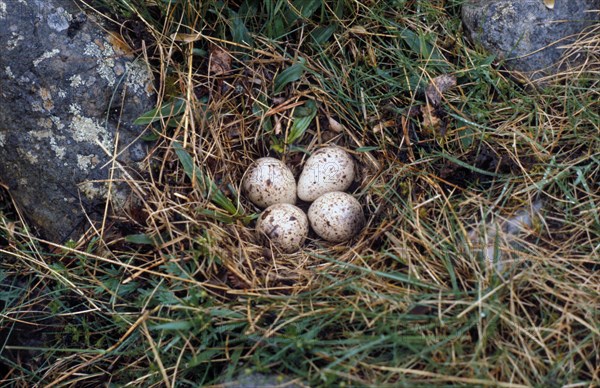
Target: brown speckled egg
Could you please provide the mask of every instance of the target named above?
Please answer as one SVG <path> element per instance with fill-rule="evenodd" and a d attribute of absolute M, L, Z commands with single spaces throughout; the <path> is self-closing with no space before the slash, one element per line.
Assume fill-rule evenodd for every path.
<path fill-rule="evenodd" d="M 263 241 L 268 244 L 269 242 L 278 247 L 283 251 L 287 253 L 291 253 L 297 251 L 303 244 L 308 234 L 309 229 L 307 216 L 302 210 L 295 206 L 290 204 L 276 204 L 269 207 L 262 212 L 257 221 L 256 229 L 259 237 L 263 238 L 267 237 Z"/>
<path fill-rule="evenodd" d="M 242 185 L 248 199 L 261 208 L 265 208 L 271 205 L 281 203 L 296 204 L 296 183 L 293 175 L 290 169 L 281 161 L 275 158 L 265 157 L 257 160 L 251 165 L 247 171 Z"/>
<path fill-rule="evenodd" d="M 318 150 L 309 157 L 299 178 L 297 187 L 298 191 L 298 197 L 305 201 L 311 202 L 326 193 L 336 191 L 343 191 L 347 189 L 354 179 L 354 162 L 351 156 L 341 148 L 333 146 L 329 146 Z"/>
<path fill-rule="evenodd" d="M 331 192 L 323 195 L 316 199 L 311 205 L 308 211 L 308 217 L 311 227 L 319 236 L 328 241 L 333 242 L 342 242 L 351 238 L 361 230 L 365 223 L 365 217 L 362 208 L 357 200 L 349 194 L 342 192 Z"/>

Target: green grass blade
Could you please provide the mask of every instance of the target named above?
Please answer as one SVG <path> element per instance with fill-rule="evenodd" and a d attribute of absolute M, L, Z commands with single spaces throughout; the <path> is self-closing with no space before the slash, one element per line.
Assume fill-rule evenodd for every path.
<path fill-rule="evenodd" d="M 157 245 L 155 240 L 151 237 L 145 234 L 135 234 L 133 235 L 129 235 L 125 237 L 125 241 L 129 243 L 140 245 L 150 245 L 154 246 Z"/>
<path fill-rule="evenodd" d="M 312 100 L 308 100 L 303 107 L 296 108 L 294 120 L 287 138 L 287 144 L 292 144 L 296 141 L 301 139 L 315 117 L 318 111 L 316 103 Z"/>
<path fill-rule="evenodd" d="M 143 114 L 134 121 L 134 124 L 139 125 L 145 125 L 159 121 L 166 118 L 171 118 L 179 116 L 184 112 L 186 108 L 186 104 L 185 100 L 177 99 L 177 100 L 163 104 L 160 108 L 156 108 L 149 111 Z"/>
<path fill-rule="evenodd" d="M 284 88 L 291 83 L 298 81 L 302 76 L 306 70 L 305 63 L 304 59 L 300 58 L 299 62 L 289 67 L 278 74 L 274 81 L 274 94 L 277 94 L 283 91 Z"/>
<path fill-rule="evenodd" d="M 241 214 L 229 198 L 218 188 L 216 184 L 195 165 L 192 158 L 187 151 L 185 151 L 180 143 L 174 141 L 173 146 L 186 175 L 193 180 L 195 179 L 204 194 L 209 196 L 210 200 L 228 212 L 233 215 Z"/>

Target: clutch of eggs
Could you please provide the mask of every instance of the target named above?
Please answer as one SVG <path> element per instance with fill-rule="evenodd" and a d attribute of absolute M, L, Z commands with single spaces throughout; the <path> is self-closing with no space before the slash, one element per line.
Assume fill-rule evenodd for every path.
<path fill-rule="evenodd" d="M 347 189 L 354 179 L 355 164 L 353 158 L 340 147 L 325 147 L 316 151 L 307 159 L 297 184 L 290 169 L 280 160 L 268 157 L 257 159 L 249 168 L 241 185 L 249 200 L 259 207 L 266 208 L 259 217 L 256 228 L 258 234 L 267 242 L 287 253 L 294 252 L 301 248 L 308 234 L 308 224 L 322 238 L 331 242 L 342 242 L 351 238 L 361 230 L 365 222 L 364 212 L 356 199 L 343 191 Z M 308 211 L 308 216 L 299 208 L 295 206 L 297 197 L 306 202 L 313 202 Z"/>

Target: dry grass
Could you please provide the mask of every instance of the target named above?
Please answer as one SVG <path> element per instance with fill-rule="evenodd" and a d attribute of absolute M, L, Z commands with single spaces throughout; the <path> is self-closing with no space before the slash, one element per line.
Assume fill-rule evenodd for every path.
<path fill-rule="evenodd" d="M 389 7 L 380 2 L 330 1 L 308 16 L 291 5 L 320 2 L 267 1 L 245 16 L 235 3 L 167 6 L 122 2 L 124 32 L 133 18 L 147 27 L 146 43 L 138 51 L 155 67 L 159 88 L 159 107 L 182 100 L 184 112 L 149 124 L 157 137 L 144 179 L 128 182 L 140 206 L 111 218 L 114 226 L 94 232 L 65 247 L 38 241 L 24 229 L 6 205 L 1 227 L 2 324 L 18 335 L 32 325 L 37 335 L 23 361 L 4 355 L 4 378 L 9 384 L 175 386 L 217 384 L 244 371 L 285 374 L 306 385 L 409 386 L 439 384 L 506 386 L 591 386 L 600 384 L 599 271 L 600 228 L 598 179 L 600 172 L 598 27 L 572 45 L 572 54 L 587 57 L 581 66 L 544 80 L 547 86 L 535 90 L 493 67 L 484 53 L 476 52 L 462 39 L 457 2 L 399 2 L 403 6 Z M 254 158 L 270 155 L 284 159 L 297 175 L 307 155 L 323 144 L 338 144 L 353 153 L 361 173 L 351 189 L 364 206 L 369 225 L 348 244 L 328 244 L 312 235 L 302 251 L 288 255 L 263 247 L 253 232 L 253 219 L 259 210 L 239 193 L 242 174 Z M 454 74 L 459 84 L 445 93 L 437 114 L 444 125 L 423 126 L 424 87 L 441 74 Z M 531 214 L 518 233 L 505 233 L 514 215 Z M 316 117 L 297 140 L 288 144 L 300 123 L 316 111 Z M 502 272 L 486 260 L 487 255 L 504 260 Z M 281 74 L 295 65 L 293 77 L 283 83 Z M 0 346 L 17 353 L 18 345 L 0 342 Z M 539 213 L 529 210 L 537 200 L 543 204 Z M 277 24 L 285 16 L 289 24 Z"/>

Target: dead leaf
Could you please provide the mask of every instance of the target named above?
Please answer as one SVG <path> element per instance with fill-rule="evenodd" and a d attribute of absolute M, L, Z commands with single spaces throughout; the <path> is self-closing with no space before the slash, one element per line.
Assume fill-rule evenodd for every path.
<path fill-rule="evenodd" d="M 215 45 L 210 48 L 210 66 L 209 70 L 212 75 L 222 75 L 228 73 L 231 69 L 231 57 L 229 53 L 223 49 Z"/>
<path fill-rule="evenodd" d="M 338 133 L 343 132 L 344 130 L 344 126 L 334 119 L 332 117 L 328 116 L 329 127 L 331 131 Z"/>
<path fill-rule="evenodd" d="M 113 32 L 108 32 L 108 39 L 112 46 L 120 52 L 128 55 L 133 54 L 134 50 L 131 47 L 124 39 L 120 34 Z"/>
<path fill-rule="evenodd" d="M 436 112 L 435 113 L 435 108 L 430 105 L 431 104 L 427 104 L 422 107 L 423 120 L 422 121 L 422 126 L 427 132 L 431 132 L 435 133 L 440 126 L 441 121 Z"/>
<path fill-rule="evenodd" d="M 275 135 L 280 135 L 282 132 L 282 126 L 281 119 L 278 117 L 276 117 L 275 121 L 275 125 L 273 129 Z"/>
<path fill-rule="evenodd" d="M 387 121 L 378 123 L 378 124 L 373 127 L 373 131 L 374 133 L 378 133 L 382 131 L 384 129 L 395 126 L 396 123 L 395 120 L 389 120 Z"/>
<path fill-rule="evenodd" d="M 236 274 L 228 271 L 226 275 L 227 282 L 232 288 L 237 289 L 247 289 L 250 284 L 247 280 Z"/>
<path fill-rule="evenodd" d="M 370 62 L 370 65 L 373 67 L 377 67 L 377 57 L 374 50 L 373 50 L 372 46 L 368 45 L 367 47 L 367 51 Z"/>
<path fill-rule="evenodd" d="M 193 42 L 201 39 L 201 34 L 194 34 L 178 33 L 174 33 L 170 36 L 173 41 L 175 41 L 187 43 L 191 43 Z"/>
<path fill-rule="evenodd" d="M 434 106 L 439 105 L 442 99 L 443 94 L 447 91 L 456 86 L 457 81 L 455 76 L 453 75 L 444 74 L 434 78 L 431 82 L 427 87 L 425 92 L 428 102 Z"/>
<path fill-rule="evenodd" d="M 547 8 L 553 10 L 555 5 L 555 0 L 544 0 L 544 3 Z"/>
<path fill-rule="evenodd" d="M 8 233 L 9 237 L 14 240 L 16 228 L 16 223 L 14 222 L 8 222 L 5 229 Z"/>
<path fill-rule="evenodd" d="M 361 26 L 354 26 L 347 30 L 351 33 L 358 35 L 364 35 L 368 34 L 368 32 L 365 27 Z"/>

